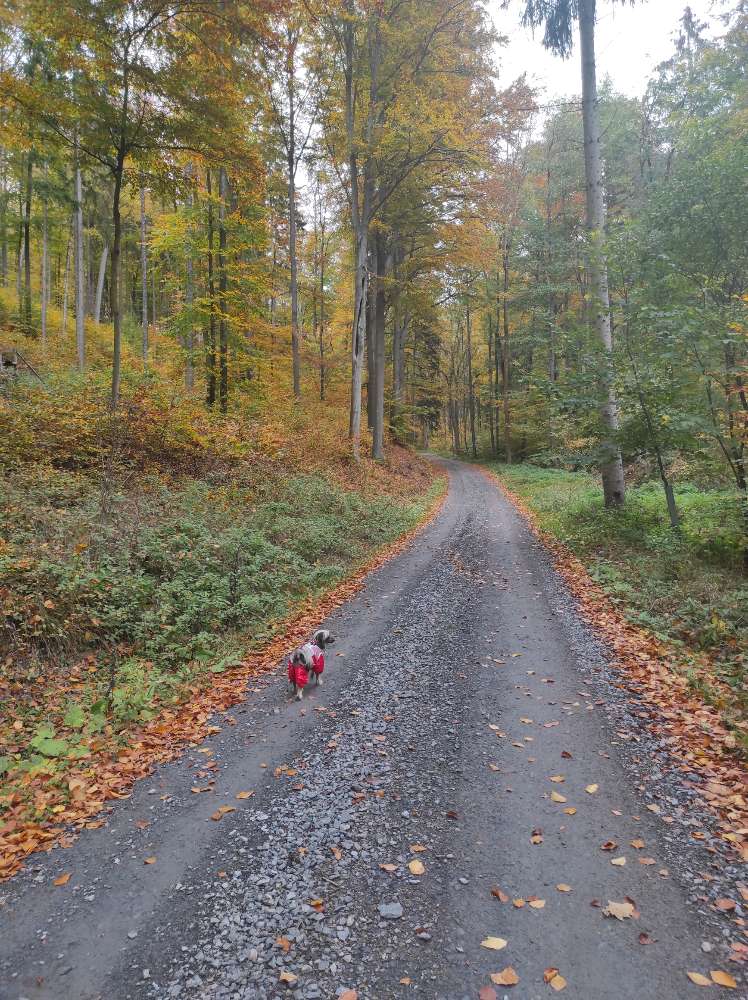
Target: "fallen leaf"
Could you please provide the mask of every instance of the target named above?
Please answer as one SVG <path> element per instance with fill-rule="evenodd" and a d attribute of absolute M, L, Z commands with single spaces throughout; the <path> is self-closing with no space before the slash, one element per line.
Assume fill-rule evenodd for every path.
<path fill-rule="evenodd" d="M 498 887 L 493 887 L 491 890 L 491 894 L 498 899 L 503 903 L 509 902 L 509 896 L 505 893 Z"/>
<path fill-rule="evenodd" d="M 638 838 L 631 841 L 629 845 L 637 850 L 641 850 L 646 846 L 644 841 Z"/>
<path fill-rule="evenodd" d="M 686 975 L 695 985 L 702 986 L 711 986 L 712 984 L 710 979 L 698 972 L 687 972 Z"/>
<path fill-rule="evenodd" d="M 136 828 L 141 829 L 141 830 L 145 829 L 150 825 L 149 821 L 141 820 L 137 820 L 135 823 Z"/>
<path fill-rule="evenodd" d="M 550 980 L 549 984 L 555 991 L 559 992 L 565 989 L 567 985 L 567 982 L 563 976 L 558 974 Z"/>
<path fill-rule="evenodd" d="M 428 850 L 428 848 L 420 844 L 414 844 L 410 846 L 410 851 L 413 853 L 420 853 L 424 852 Z"/>
<path fill-rule="evenodd" d="M 425 866 L 418 860 L 413 860 L 409 862 L 408 867 L 411 874 L 418 876 L 425 874 Z"/>
<path fill-rule="evenodd" d="M 601 850 L 606 851 L 611 851 L 615 850 L 618 846 L 617 842 L 611 841 L 607 841 L 601 845 Z"/>
<path fill-rule="evenodd" d="M 561 883 L 556 885 L 557 891 L 565 893 L 571 892 L 573 891 L 572 887 L 567 884 Z"/>
<path fill-rule="evenodd" d="M 563 813 L 572 816 L 576 814 L 577 810 L 575 807 L 568 807 L 563 810 Z"/>
<path fill-rule="evenodd" d="M 549 967 L 544 970 L 543 978 L 546 984 L 550 983 L 555 976 L 559 974 L 559 970 L 554 967 Z"/>
<path fill-rule="evenodd" d="M 236 799 L 243 800 L 251 798 L 256 793 L 253 791 L 239 791 L 236 795 Z"/>
<path fill-rule="evenodd" d="M 222 805 L 212 814 L 211 814 L 210 818 L 215 821 L 220 821 L 223 817 L 225 815 L 234 811 L 236 811 L 236 807 L 226 805 Z"/>
<path fill-rule="evenodd" d="M 355 989 L 348 989 L 338 996 L 338 1000 L 357 1000 L 358 994 Z"/>
<path fill-rule="evenodd" d="M 324 909 L 324 901 L 318 898 L 314 898 L 309 901 L 309 905 L 314 909 L 320 912 Z"/>
<path fill-rule="evenodd" d="M 72 873 L 69 872 L 64 874 L 53 880 L 53 885 L 58 886 L 63 886 L 67 884 L 71 877 Z"/>
<path fill-rule="evenodd" d="M 495 990 L 491 987 L 487 986 L 482 986 L 479 990 L 478 996 L 480 1000 L 497 1000 L 497 994 Z"/>
<path fill-rule="evenodd" d="M 619 920 L 627 919 L 633 916 L 635 909 L 634 905 L 628 902 L 617 902 L 609 900 L 606 908 L 602 911 L 605 916 L 613 917 Z"/>
<path fill-rule="evenodd" d="M 590 784 L 585 787 L 585 791 L 589 794 L 595 794 L 598 790 L 599 787 L 598 784 Z"/>
<path fill-rule="evenodd" d="M 534 899 L 528 901 L 530 907 L 537 909 L 543 909 L 545 906 L 545 900 L 541 899 Z"/>
<path fill-rule="evenodd" d="M 553 802 L 560 803 L 564 803 L 568 800 L 565 797 L 554 791 L 552 791 L 550 797 Z"/>
<path fill-rule="evenodd" d="M 298 976 L 290 972 L 282 971 L 279 976 L 279 982 L 286 983 L 290 985 L 296 983 L 298 979 Z"/>
<path fill-rule="evenodd" d="M 525 906 L 525 900 L 521 898 L 516 898 L 512 900 L 514 908 L 521 908 Z"/>
<path fill-rule="evenodd" d="M 550 777 L 549 781 L 556 783 L 562 783 L 565 781 L 565 777 L 562 775 L 555 775 Z"/>
<path fill-rule="evenodd" d="M 291 943 L 289 939 L 282 936 L 276 938 L 275 942 L 287 955 L 290 951 L 291 947 Z"/>
<path fill-rule="evenodd" d="M 399 984 L 404 985 L 411 985 L 413 981 L 410 977 L 406 976 L 399 980 Z"/>
<path fill-rule="evenodd" d="M 639 934 L 638 940 L 640 945 L 649 945 L 655 943 L 656 939 L 643 932 Z"/>
<path fill-rule="evenodd" d="M 530 840 L 532 844 L 539 844 L 543 842 L 543 837 L 541 828 L 537 828 L 532 831 Z"/>
<path fill-rule="evenodd" d="M 736 907 L 736 902 L 733 900 L 725 898 L 720 898 L 715 901 L 715 908 L 723 912 L 728 912 L 734 910 Z"/>
<path fill-rule="evenodd" d="M 626 858 L 622 856 L 621 857 L 615 858 L 611 860 L 611 864 L 615 866 L 621 866 L 619 867 L 625 866 L 626 862 Z"/>
<path fill-rule="evenodd" d="M 710 975 L 714 983 L 732 989 L 737 988 L 737 982 L 731 975 L 723 971 L 717 970 L 712 970 Z"/>
<path fill-rule="evenodd" d="M 648 857 L 642 857 L 638 859 L 639 863 L 643 865 L 647 865 L 647 866 L 656 864 L 655 859 Z"/>
<path fill-rule="evenodd" d="M 490 979 L 494 984 L 502 986 L 512 986 L 519 983 L 519 977 L 516 972 L 512 967 L 507 967 L 499 972 L 490 975 Z"/>
<path fill-rule="evenodd" d="M 151 856 L 144 859 L 144 864 L 151 865 L 151 864 L 155 864 L 157 860 L 155 856 Z"/>
<path fill-rule="evenodd" d="M 507 943 L 505 939 L 497 937 L 486 937 L 481 943 L 482 947 L 493 950 L 501 950 L 506 947 Z"/>
<path fill-rule="evenodd" d="M 380 869 L 390 873 L 397 871 L 398 865 L 391 863 L 380 863 L 379 866 Z"/>

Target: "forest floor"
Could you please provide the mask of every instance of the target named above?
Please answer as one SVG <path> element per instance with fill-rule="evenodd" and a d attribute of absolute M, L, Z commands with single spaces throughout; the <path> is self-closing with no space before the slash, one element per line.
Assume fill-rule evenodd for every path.
<path fill-rule="evenodd" d="M 180 759 L 160 766 L 103 816 L 104 823 L 50 853 L 29 858 L 27 869 L 1 886 L 0 997 L 64 1000 L 194 998 L 387 1000 L 411 996 L 443 1000 L 549 997 L 559 992 L 579 1000 L 683 1000 L 711 984 L 711 996 L 747 996 L 745 915 L 748 887 L 737 847 L 746 823 L 739 806 L 712 791 L 739 782 L 745 774 L 722 741 L 694 750 L 694 730 L 675 727 L 668 713 L 695 694 L 678 686 L 669 691 L 674 703 L 658 705 L 636 676 L 640 656 L 655 657 L 658 650 L 630 631 L 614 647 L 605 629 L 612 623 L 578 591 L 583 571 L 565 580 L 525 519 L 491 478 L 474 467 L 448 461 L 451 487 L 441 512 L 404 551 L 372 573 L 359 593 L 329 615 L 326 625 L 339 637 L 322 686 L 298 704 L 288 697 L 280 661 Z M 716 710 L 705 704 L 704 729 Z"/>

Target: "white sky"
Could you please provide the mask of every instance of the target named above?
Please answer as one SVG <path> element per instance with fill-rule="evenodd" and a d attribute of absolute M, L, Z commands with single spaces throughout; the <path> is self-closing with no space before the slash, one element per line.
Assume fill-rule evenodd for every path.
<path fill-rule="evenodd" d="M 653 68 L 672 54 L 674 37 L 687 0 L 641 0 L 633 7 L 604 0 L 598 0 L 596 46 L 599 82 L 609 74 L 617 90 L 631 96 L 642 96 Z M 581 90 L 578 47 L 568 60 L 563 60 L 546 51 L 542 45 L 543 29 L 536 30 L 535 36 L 520 24 L 523 0 L 512 0 L 508 10 L 501 10 L 500 0 L 487 0 L 487 9 L 499 33 L 509 37 L 508 45 L 499 48 L 500 85 L 505 86 L 522 73 L 527 71 L 529 83 L 544 88 L 546 100 L 577 94 Z M 715 16 L 725 9 L 724 0 L 691 0 L 690 7 L 699 20 L 708 22 L 712 30 L 707 34 L 719 34 L 724 28 Z"/>

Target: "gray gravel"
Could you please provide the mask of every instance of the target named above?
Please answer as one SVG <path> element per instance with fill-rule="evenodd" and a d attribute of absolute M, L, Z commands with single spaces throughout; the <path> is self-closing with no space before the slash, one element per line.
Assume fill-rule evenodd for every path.
<path fill-rule="evenodd" d="M 521 984 L 496 993 L 530 1000 L 556 994 L 542 981 L 545 968 L 557 967 L 569 983 L 564 995 L 585 1000 L 675 1000 L 700 994 L 685 972 L 725 968 L 740 980 L 741 970 L 728 964 L 726 943 L 739 933 L 731 918 L 716 914 L 707 904 L 722 894 L 733 897 L 737 866 L 708 840 L 701 845 L 687 835 L 694 824 L 708 832 L 711 821 L 649 730 L 641 708 L 618 687 L 603 650 L 579 620 L 573 602 L 520 518 L 480 473 L 451 462 L 452 487 L 443 513 L 410 550 L 372 576 L 363 592 L 325 624 L 341 637 L 324 680 L 301 704 L 290 701 L 280 675 L 253 691 L 231 725 L 178 763 L 162 768 L 113 811 L 106 829 L 88 833 L 67 851 L 56 851 L 2 890 L 0 917 L 9 929 L 0 942 L 0 998 L 53 997 L 59 1000 L 194 998 L 333 998 L 354 987 L 362 1000 L 415 996 L 440 1000 L 475 999 L 491 973 L 512 965 Z M 193 787 L 208 756 L 217 762 L 216 793 L 192 794 Z M 604 917 L 601 907 L 631 898 L 639 917 L 620 921 Z M 65 891 L 49 885 L 61 869 L 74 872 Z M 509 942 L 501 952 L 480 947 L 489 935 Z M 221 803 L 237 807 L 216 823 L 209 817 Z M 743 986 L 731 991 L 712 989 L 709 995 L 747 996 Z M 497 886 L 511 898 L 503 905 L 490 891 Z M 237 801 L 235 792 L 249 788 L 256 796 Z"/>

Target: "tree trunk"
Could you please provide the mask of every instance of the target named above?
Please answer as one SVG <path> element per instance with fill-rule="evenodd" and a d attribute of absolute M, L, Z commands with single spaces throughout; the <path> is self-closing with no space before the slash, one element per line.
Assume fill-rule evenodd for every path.
<path fill-rule="evenodd" d="M 25 202 L 23 231 L 24 247 L 24 284 L 23 307 L 23 322 L 27 333 L 32 333 L 32 306 L 31 273 L 30 234 L 33 181 L 33 151 L 30 150 L 27 157 Z"/>
<path fill-rule="evenodd" d="M 325 357 L 325 293 L 324 282 L 325 266 L 324 227 L 321 227 L 320 246 L 320 267 L 319 290 L 320 301 L 319 310 L 319 347 L 320 369 L 320 400 L 325 401 L 325 380 L 326 376 Z"/>
<path fill-rule="evenodd" d="M 69 295 L 70 259 L 71 253 L 71 237 L 69 231 L 67 240 L 63 286 L 61 326 L 61 331 L 63 338 L 66 334 L 67 330 L 67 319 Z"/>
<path fill-rule="evenodd" d="M 503 334 L 501 348 L 502 407 L 504 423 L 503 433 L 504 441 L 505 461 L 510 464 L 513 460 L 511 438 L 510 378 L 511 370 L 511 351 L 508 300 L 509 278 L 510 269 L 509 264 L 509 239 L 506 235 L 503 242 L 502 264 L 503 278 L 502 310 L 503 328 Z"/>
<path fill-rule="evenodd" d="M 81 373 L 85 368 L 85 331 L 84 270 L 83 237 L 82 179 L 80 165 L 76 155 L 75 178 L 75 305 L 76 329 L 76 344 L 78 368 Z"/>
<path fill-rule="evenodd" d="M 142 336 L 142 355 L 145 366 L 148 362 L 149 342 L 148 295 L 147 249 L 147 228 L 145 207 L 146 203 L 146 196 L 145 187 L 141 179 L 140 190 L 140 260 L 141 282 L 141 314 Z"/>
<path fill-rule="evenodd" d="M 387 259 L 385 241 L 382 233 L 376 235 L 376 288 L 374 304 L 374 321 L 373 325 L 374 345 L 373 355 L 374 359 L 374 399 L 373 414 L 374 420 L 372 446 L 372 458 L 376 460 L 384 460 L 384 393 L 385 371 L 385 321 L 386 315 L 385 276 Z"/>
<path fill-rule="evenodd" d="M 601 139 L 596 80 L 595 51 L 595 0 L 578 0 L 579 33 L 582 65 L 583 118 L 587 224 L 590 246 L 589 272 L 591 288 L 595 304 L 595 325 L 603 350 L 603 386 L 605 397 L 602 407 L 602 417 L 609 436 L 603 443 L 603 449 L 607 457 L 601 468 L 605 506 L 620 507 L 625 500 L 625 486 L 621 454 L 615 439 L 619 426 L 618 407 L 613 381 L 613 351 L 607 267 L 604 244 L 605 234 L 605 211 L 601 149 Z"/>
<path fill-rule="evenodd" d="M 97 282 L 96 290 L 94 314 L 94 321 L 98 326 L 101 321 L 101 311 L 106 270 L 107 259 L 109 250 L 108 244 L 104 242 L 100 258 Z"/>
<path fill-rule="evenodd" d="M 46 352 L 47 338 L 47 316 L 49 293 L 49 258 L 48 235 L 48 201 L 45 187 L 42 214 L 42 249 L 41 272 L 41 335 L 43 348 Z M 46 182 L 47 167 L 45 163 L 44 172 Z"/>
<path fill-rule="evenodd" d="M 287 94 L 289 111 L 287 146 L 289 240 L 290 274 L 292 365 L 293 393 L 296 400 L 301 399 L 300 372 L 300 344 L 298 314 L 298 272 L 297 249 L 297 228 L 295 202 L 296 149 L 295 142 L 295 69 L 293 55 L 289 50 L 287 74 Z"/>
<path fill-rule="evenodd" d="M 466 322 L 467 344 L 468 378 L 469 417 L 472 453 L 473 458 L 477 458 L 476 428 L 475 421 L 475 401 L 473 375 L 472 340 L 471 323 L 470 304 L 468 299 L 466 306 Z"/>
<path fill-rule="evenodd" d="M 216 391 L 216 311 L 214 269 L 214 229 L 211 172 L 209 168 L 206 173 L 206 187 L 208 198 L 208 217 L 207 222 L 208 234 L 207 271 L 209 308 L 208 336 L 206 346 L 206 403 L 211 408 L 215 403 Z"/>
<path fill-rule="evenodd" d="M 114 186 L 112 206 L 113 232 L 109 293 L 110 303 L 110 310 L 113 326 L 113 360 L 111 398 L 111 406 L 114 411 L 119 403 L 121 376 L 121 324 L 119 270 L 121 247 L 121 220 L 120 203 L 125 157 L 124 151 L 120 150 L 114 171 Z"/>
<path fill-rule="evenodd" d="M 374 428 L 374 417 L 376 369 L 375 346 L 373 333 L 374 301 L 376 293 L 375 284 L 372 284 L 371 275 L 376 272 L 376 259 L 374 250 L 370 248 L 368 263 L 369 280 L 365 315 L 366 331 L 366 361 L 367 383 L 367 424 L 370 431 Z"/>
<path fill-rule="evenodd" d="M 227 262 L 226 256 L 227 250 L 227 234 L 225 221 L 228 192 L 228 181 L 225 169 L 222 165 L 219 169 L 219 256 L 218 260 L 219 274 L 219 342 L 220 364 L 219 401 L 221 413 L 226 413 L 228 405 L 228 304 L 227 297 L 228 285 Z"/>
<path fill-rule="evenodd" d="M 194 292 L 194 269 L 191 243 L 188 242 L 186 255 L 185 276 L 185 303 L 189 319 L 189 325 L 185 345 L 186 349 L 185 368 L 185 385 L 188 390 L 194 389 L 194 342 L 195 338 L 193 316 Z M 194 195 L 190 191 L 189 200 L 190 215 L 192 223 L 192 211 L 194 207 Z"/>

